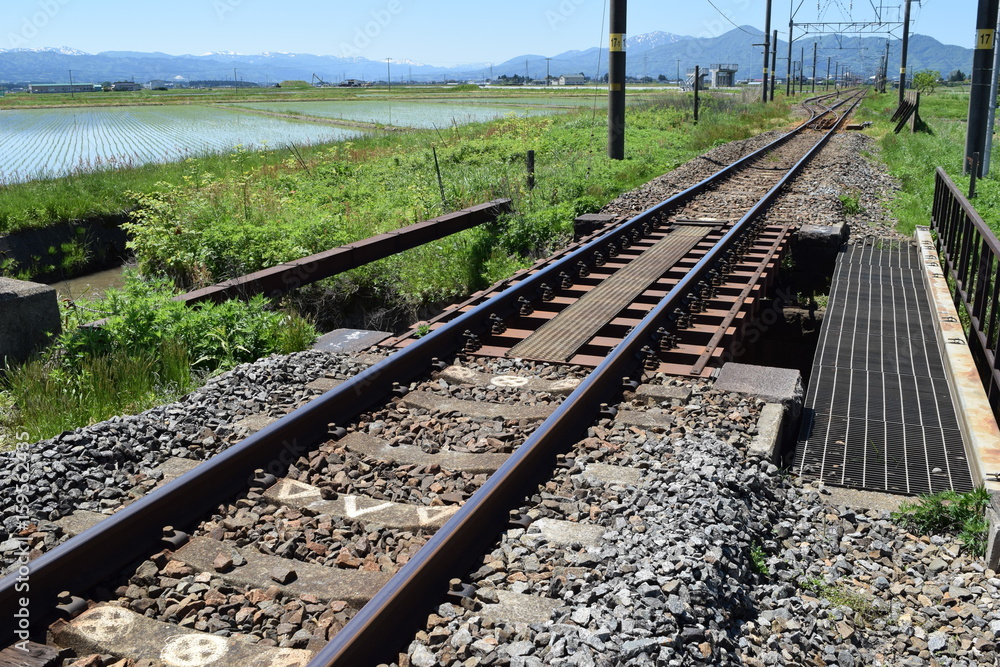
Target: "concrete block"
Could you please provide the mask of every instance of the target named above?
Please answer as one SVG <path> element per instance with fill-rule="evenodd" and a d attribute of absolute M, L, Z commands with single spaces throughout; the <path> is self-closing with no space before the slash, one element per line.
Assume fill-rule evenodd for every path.
<path fill-rule="evenodd" d="M 11 363 L 23 362 L 34 352 L 46 344 L 49 339 L 48 334 L 58 334 L 61 330 L 60 314 L 55 289 L 45 285 L 0 277 L 0 368 L 6 360 Z"/>
<path fill-rule="evenodd" d="M 849 239 L 849 227 L 847 223 L 841 223 L 836 225 L 816 225 L 806 224 L 801 226 L 797 234 L 797 244 L 803 246 L 829 248 L 838 248 Z"/>
<path fill-rule="evenodd" d="M 714 389 L 725 392 L 733 392 L 755 396 L 768 403 L 778 403 L 784 406 L 793 424 L 801 414 L 804 392 L 801 375 L 798 370 L 736 363 L 731 362 L 724 365 L 714 385 Z"/>
<path fill-rule="evenodd" d="M 757 424 L 757 434 L 749 446 L 748 454 L 776 464 L 779 457 L 784 430 L 785 407 L 779 403 L 768 403 L 763 408 Z"/>
<path fill-rule="evenodd" d="M 313 346 L 314 349 L 332 353 L 348 354 L 362 351 L 379 343 L 393 334 L 387 332 L 347 329 L 338 329 L 322 335 Z"/>
<path fill-rule="evenodd" d="M 986 511 L 989 528 L 989 534 L 986 552 L 986 559 L 987 567 L 995 571 L 1000 571 L 1000 492 L 993 491 L 989 494 L 991 499 Z"/>

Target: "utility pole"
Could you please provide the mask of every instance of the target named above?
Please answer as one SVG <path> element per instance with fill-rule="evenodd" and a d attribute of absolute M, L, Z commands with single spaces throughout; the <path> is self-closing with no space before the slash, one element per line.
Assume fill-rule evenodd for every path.
<path fill-rule="evenodd" d="M 831 57 L 828 56 L 827 66 L 826 71 L 826 78 L 824 87 L 824 91 L 828 91 L 829 87 L 830 71 Z"/>
<path fill-rule="evenodd" d="M 680 70 L 680 61 L 679 58 L 676 62 L 676 78 L 678 86 L 679 90 L 681 86 L 681 81 L 679 72 Z"/>
<path fill-rule="evenodd" d="M 696 65 L 695 68 L 693 87 L 694 95 L 694 123 L 697 124 L 699 115 L 699 99 L 700 79 L 701 75 L 700 70 L 700 66 Z"/>
<path fill-rule="evenodd" d="M 887 84 L 889 60 L 890 42 L 888 38 L 886 40 L 886 47 L 883 65 L 882 80 L 882 88 L 881 92 L 885 93 L 887 89 Z"/>
<path fill-rule="evenodd" d="M 974 154 L 985 155 L 987 138 L 990 129 L 987 125 L 989 109 L 995 102 L 989 98 L 991 84 L 995 42 L 995 30 L 997 26 L 1000 0 L 979 0 L 977 16 L 977 35 L 974 53 L 967 130 L 967 134 L 963 174 L 969 174 L 972 170 L 972 159 Z M 975 175 L 979 177 L 985 176 L 987 171 L 985 160 L 981 160 Z"/>
<path fill-rule="evenodd" d="M 624 159 L 625 119 L 625 87 L 626 57 L 624 39 L 626 32 L 627 0 L 610 0 L 609 63 L 609 74 L 608 139 L 608 158 L 620 160 Z"/>
<path fill-rule="evenodd" d="M 551 58 L 546 58 L 546 86 L 550 86 L 550 64 Z"/>
<path fill-rule="evenodd" d="M 768 100 L 768 85 L 769 71 L 768 62 L 770 55 L 770 44 L 772 0 L 767 0 L 765 14 L 764 43 L 764 55 L 762 85 L 762 102 L 766 103 Z"/>
<path fill-rule="evenodd" d="M 799 63 L 798 74 L 799 94 L 803 94 L 804 76 L 804 45 L 800 49 L 800 59 Z"/>
<path fill-rule="evenodd" d="M 789 39 L 788 44 L 787 67 L 788 75 L 786 85 L 786 96 L 790 96 L 793 90 L 791 86 L 792 72 L 792 55 L 793 33 L 793 16 L 794 16 L 792 4 L 795 0 L 791 0 L 790 4 L 789 21 Z"/>
<path fill-rule="evenodd" d="M 774 96 L 776 81 L 775 83 L 776 75 L 776 63 L 778 43 L 777 35 L 778 31 L 775 29 L 772 34 L 771 68 L 772 73 L 769 97 L 772 102 L 774 101 Z"/>
<path fill-rule="evenodd" d="M 901 51 L 901 59 L 898 101 L 899 105 L 903 104 L 906 84 L 906 71 L 908 44 L 908 38 L 910 14 L 911 0 L 905 0 L 904 18 Z M 980 0 L 980 10 L 982 7 L 983 0 Z M 992 49 L 992 36 L 990 41 Z M 978 40 L 977 42 L 977 50 L 978 48 Z"/>
<path fill-rule="evenodd" d="M 234 88 L 238 88 L 237 68 L 234 68 Z"/>
<path fill-rule="evenodd" d="M 70 85 L 71 99 L 75 99 L 75 95 L 73 87 L 73 82 L 72 71 L 70 68 L 69 73 L 69 81 Z"/>
<path fill-rule="evenodd" d="M 817 54 L 818 42 L 814 42 L 813 56 L 812 69 L 812 81 L 811 92 L 815 94 L 816 76 Z"/>
<path fill-rule="evenodd" d="M 990 169 L 991 155 L 993 140 L 993 131 L 995 119 L 995 105 L 991 103 L 988 107 L 988 113 L 986 139 L 986 148 L 982 158 L 983 162 L 983 173 L 988 174 Z M 1000 87 L 1000 49 L 994 48 L 993 69 L 992 83 L 989 100 L 996 100 L 998 93 L 998 87 Z M 1000 30 L 1000 24 L 996 27 Z"/>
<path fill-rule="evenodd" d="M 391 58 L 386 57 L 387 65 L 387 86 L 391 91 L 391 79 L 390 64 Z"/>
<path fill-rule="evenodd" d="M 528 70 L 528 59 L 525 59 L 525 76 L 524 80 L 526 86 L 529 77 Z"/>

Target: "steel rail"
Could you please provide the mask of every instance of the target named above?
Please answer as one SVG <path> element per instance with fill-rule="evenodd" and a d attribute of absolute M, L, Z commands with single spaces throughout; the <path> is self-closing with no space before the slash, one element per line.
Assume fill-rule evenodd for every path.
<path fill-rule="evenodd" d="M 374 664 L 391 659 L 392 652 L 400 647 L 390 639 L 414 627 L 428 611 L 429 601 L 439 600 L 449 579 L 487 546 L 504 530 L 509 510 L 519 505 L 532 487 L 554 464 L 557 454 L 571 447 L 600 412 L 602 406 L 617 389 L 641 367 L 643 355 L 640 351 L 653 340 L 654 333 L 667 316 L 752 223 L 777 197 L 780 191 L 829 140 L 846 117 L 846 112 L 766 195 L 745 214 L 667 294 L 599 366 L 594 369 L 581 383 L 507 460 L 430 539 L 311 661 L 307 667 L 336 667 Z"/>
<path fill-rule="evenodd" d="M 458 352 L 464 344 L 463 332 L 489 330 L 491 313 L 509 314 L 519 307 L 519 298 L 534 300 L 543 281 L 553 281 L 560 271 L 651 220 L 655 223 L 665 209 L 682 204 L 740 166 L 789 140 L 817 117 L 814 112 L 810 119 L 773 142 L 637 216 L 566 256 L 561 263 L 552 265 L 532 275 L 312 401 L 126 507 L 36 559 L 21 565 L 0 580 L 0 618 L 12 618 L 24 608 L 23 602 L 27 597 L 32 611 L 27 629 L 39 636 L 39 629 L 53 617 L 56 597 L 63 591 L 78 592 L 88 589 L 119 570 L 123 563 L 135 561 L 162 545 L 164 527 L 186 528 L 198 521 L 209 510 L 251 486 L 257 468 L 279 474 L 317 442 L 327 439 L 332 425 L 347 423 L 391 394 L 398 384 L 405 384 L 426 372 L 433 358 L 445 358 Z M 13 624 L 0 625 L 0 647 L 16 638 Z"/>

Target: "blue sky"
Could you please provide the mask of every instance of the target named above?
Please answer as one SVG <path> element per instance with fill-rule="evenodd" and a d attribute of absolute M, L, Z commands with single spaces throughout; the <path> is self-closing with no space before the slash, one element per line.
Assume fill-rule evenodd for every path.
<path fill-rule="evenodd" d="M 605 43 L 607 30 L 605 14 L 608 0 L 510 0 L 483 4 L 470 0 L 356 0 L 350 3 L 336 0 L 169 0 L 5 0 L 0 25 L 0 48 L 66 46 L 93 53 L 110 50 L 160 51 L 172 54 L 199 54 L 211 51 L 232 51 L 249 54 L 271 51 L 360 56 L 375 60 L 406 59 L 433 65 L 500 62 L 522 54 L 552 55 Z M 712 0 L 665 1 L 661 0 L 633 0 L 628 3 L 628 33 L 632 35 L 659 30 L 683 35 L 714 36 L 730 30 L 735 22 L 763 29 L 764 0 Z M 971 47 L 975 30 L 975 0 L 912 0 L 913 32 L 929 35 L 945 43 Z M 797 22 L 819 21 L 873 20 L 878 0 L 802 0 L 796 15 Z M 771 27 L 787 32 L 789 3 L 775 0 Z M 902 20 L 901 0 L 894 0 L 882 16 L 890 20 Z"/>

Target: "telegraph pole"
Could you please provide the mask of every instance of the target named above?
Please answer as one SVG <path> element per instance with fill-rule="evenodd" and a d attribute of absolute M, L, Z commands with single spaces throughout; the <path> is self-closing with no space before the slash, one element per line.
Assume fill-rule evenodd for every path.
<path fill-rule="evenodd" d="M 824 87 L 824 91 L 828 91 L 829 87 L 830 71 L 831 57 L 828 56 L 828 59 L 826 71 L 826 78 Z"/>
<path fill-rule="evenodd" d="M 387 88 L 391 90 L 391 79 L 390 64 L 391 58 L 386 57 L 387 65 Z"/>
<path fill-rule="evenodd" d="M 972 169 L 973 153 L 984 155 L 986 150 L 986 138 L 991 129 L 987 125 L 988 109 L 993 103 L 989 96 L 992 82 L 992 71 L 998 13 L 1000 6 L 1000 0 L 979 0 L 977 16 L 977 36 L 975 45 L 967 130 L 967 135 L 963 173 L 968 174 Z M 986 173 L 985 162 L 981 160 L 975 175 L 982 178 Z"/>
<path fill-rule="evenodd" d="M 908 38 L 911 0 L 905 0 L 903 31 L 901 49 L 900 82 L 899 80 L 898 105 L 903 104 L 906 82 L 906 71 L 908 44 Z M 983 0 L 980 0 L 980 7 L 981 9 Z"/>
<path fill-rule="evenodd" d="M 70 85 L 71 99 L 75 99 L 75 95 L 73 87 L 73 82 L 72 71 L 70 68 L 69 73 L 69 81 Z"/>
<path fill-rule="evenodd" d="M 804 45 L 800 49 L 800 59 L 799 63 L 798 74 L 799 94 L 803 94 L 804 76 Z"/>
<path fill-rule="evenodd" d="M 625 119 L 625 85 L 626 57 L 624 40 L 626 32 L 627 0 L 610 0 L 609 69 L 608 146 L 608 157 L 617 160 L 624 159 Z"/>
<path fill-rule="evenodd" d="M 762 90 L 762 102 L 766 103 L 768 100 L 768 83 L 769 71 L 768 62 L 770 55 L 771 12 L 772 6 L 772 0 L 767 0 L 766 5 L 764 37 L 764 56 L 763 67 Z"/>
<path fill-rule="evenodd" d="M 816 76 L 817 52 L 818 42 L 814 42 L 813 56 L 812 69 L 812 81 L 811 92 L 815 94 Z"/>
<path fill-rule="evenodd" d="M 771 68 L 772 75 L 769 95 L 770 101 L 774 101 L 775 84 L 776 74 L 776 64 L 778 40 L 777 35 L 778 31 L 775 29 L 772 34 Z"/>
<path fill-rule="evenodd" d="M 546 86 L 550 86 L 550 64 L 551 58 L 546 58 Z"/>
<path fill-rule="evenodd" d="M 789 39 L 788 44 L 787 67 L 788 75 L 786 85 L 786 96 L 790 96 L 793 90 L 791 86 L 792 72 L 792 55 L 793 33 L 793 12 L 792 5 L 790 2 L 789 27 Z"/>
<path fill-rule="evenodd" d="M 986 133 L 986 147 L 982 158 L 983 164 L 983 173 L 988 174 L 990 169 L 991 155 L 993 142 L 992 131 L 994 127 L 995 117 L 995 105 L 991 103 L 988 107 L 988 117 L 986 126 L 988 129 Z M 989 99 L 996 100 L 1000 86 L 1000 49 L 994 49 L 992 80 Z"/>

